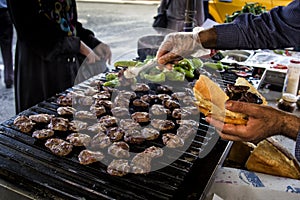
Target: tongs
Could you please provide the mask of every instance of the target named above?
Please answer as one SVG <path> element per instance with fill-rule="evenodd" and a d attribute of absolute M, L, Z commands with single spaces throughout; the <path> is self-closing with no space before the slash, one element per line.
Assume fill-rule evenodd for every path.
<path fill-rule="evenodd" d="M 136 67 L 130 67 L 125 70 L 124 73 L 125 78 L 127 78 L 128 79 L 137 77 L 140 72 L 147 69 L 154 67 L 158 65 L 157 59 L 155 57 L 154 59 L 150 61 L 142 66 Z"/>

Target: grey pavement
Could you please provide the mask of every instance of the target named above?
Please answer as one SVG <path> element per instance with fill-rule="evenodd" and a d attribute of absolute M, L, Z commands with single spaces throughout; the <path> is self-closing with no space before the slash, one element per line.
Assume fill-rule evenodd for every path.
<path fill-rule="evenodd" d="M 86 28 L 93 30 L 98 38 L 104 42 L 110 45 L 113 54 L 112 63 L 117 60 L 132 59 L 137 58 L 137 41 L 139 37 L 149 34 L 157 34 L 151 27 L 153 17 L 156 13 L 159 1 L 138 1 L 130 0 L 132 1 L 120 0 L 77 0 L 79 19 Z M 2 58 L 0 55 L 0 72 L 1 76 L 0 81 L 0 122 L 9 119 L 15 115 L 14 93 L 14 89 L 6 89 L 3 78 L 3 71 Z"/>

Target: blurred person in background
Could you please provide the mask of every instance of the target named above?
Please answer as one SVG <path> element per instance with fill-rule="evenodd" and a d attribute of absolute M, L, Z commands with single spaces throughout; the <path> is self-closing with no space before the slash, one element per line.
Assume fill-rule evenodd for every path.
<path fill-rule="evenodd" d="M 300 43 L 300 0 L 295 0 L 285 7 L 276 7 L 267 12 L 260 15 L 254 15 L 249 13 L 240 15 L 231 23 L 216 25 L 209 29 L 196 32 L 186 33 L 188 32 L 171 33 L 166 36 L 157 53 L 158 63 L 165 64 L 184 56 L 190 55 L 195 52 L 204 51 L 209 49 L 280 49 L 290 47 L 299 47 Z M 223 139 L 238 141 L 259 141 L 270 136 L 277 135 L 284 135 L 296 141 L 295 154 L 296 158 L 300 161 L 300 119 L 298 116 L 281 111 L 273 107 L 235 101 L 230 101 L 226 103 L 226 108 L 232 111 L 243 113 L 250 116 L 246 125 L 241 125 L 225 124 L 221 121 L 208 117 L 207 121 L 216 127 L 217 131 Z"/>
<path fill-rule="evenodd" d="M 6 0 L 0 0 L 0 44 L 2 56 L 4 67 L 4 82 L 6 86 L 6 88 L 11 88 L 13 84 L 14 80 L 13 63 L 12 42 L 13 44 L 13 25 L 11 20 L 9 14 L 7 7 L 7 3 Z"/>
<path fill-rule="evenodd" d="M 78 59 L 81 55 L 85 56 L 88 63 L 94 63 L 99 60 L 103 60 L 110 63 L 111 57 L 111 51 L 109 46 L 97 39 L 92 31 L 84 28 L 78 21 L 76 2 L 75 0 L 28 0 L 24 1 L 16 0 L 7 0 L 8 6 L 10 11 L 11 17 L 16 29 L 17 35 L 17 40 L 15 60 L 15 88 L 16 112 L 18 113 L 48 98 L 73 86 L 77 73 L 81 63 Z"/>

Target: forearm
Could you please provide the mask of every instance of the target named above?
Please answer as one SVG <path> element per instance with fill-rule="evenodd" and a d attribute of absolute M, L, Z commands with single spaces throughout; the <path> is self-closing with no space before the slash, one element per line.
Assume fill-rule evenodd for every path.
<path fill-rule="evenodd" d="M 300 118 L 295 115 L 287 113 L 282 117 L 283 124 L 282 122 L 282 132 L 281 134 L 286 136 L 294 140 L 296 140 L 299 132 L 300 130 Z"/>
<path fill-rule="evenodd" d="M 207 29 L 199 32 L 199 37 L 197 38 L 201 40 L 196 42 L 201 42 L 201 43 L 203 47 L 208 49 L 212 49 L 216 48 L 217 38 L 217 33 L 215 28 L 209 28 L 211 29 Z"/>

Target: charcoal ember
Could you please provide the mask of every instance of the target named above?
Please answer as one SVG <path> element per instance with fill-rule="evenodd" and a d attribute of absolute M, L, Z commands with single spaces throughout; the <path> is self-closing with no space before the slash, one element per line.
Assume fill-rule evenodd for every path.
<path fill-rule="evenodd" d="M 137 83 L 137 84 L 133 86 L 134 93 L 135 92 L 147 92 L 151 89 L 150 88 L 147 84 L 141 83 Z"/>
<path fill-rule="evenodd" d="M 197 133 L 197 129 L 193 128 L 190 127 L 185 125 L 182 125 L 177 129 L 176 134 L 178 136 L 184 140 L 189 139 L 187 138 L 195 137 L 196 133 Z"/>
<path fill-rule="evenodd" d="M 99 90 L 97 88 L 93 87 L 87 87 L 84 92 L 85 95 L 88 96 L 92 96 L 99 92 Z"/>
<path fill-rule="evenodd" d="M 60 115 L 64 116 L 65 115 L 74 115 L 76 111 L 76 109 L 70 106 L 61 106 L 63 107 L 58 107 L 57 109 L 57 113 Z"/>
<path fill-rule="evenodd" d="M 108 109 L 111 109 L 113 104 L 112 101 L 108 100 L 96 99 L 94 105 L 97 106 L 103 106 Z"/>
<path fill-rule="evenodd" d="M 140 124 L 132 119 L 121 119 L 119 123 L 119 126 L 123 128 L 122 129 L 126 130 L 124 131 L 135 129 L 140 129 L 142 128 Z"/>
<path fill-rule="evenodd" d="M 106 133 L 108 137 L 109 137 L 112 142 L 118 141 L 122 140 L 124 135 L 125 135 L 125 131 L 122 128 L 118 127 L 110 127 L 112 128 L 108 128 Z"/>
<path fill-rule="evenodd" d="M 102 115 L 106 114 L 106 110 L 104 106 L 98 106 L 94 104 L 90 107 L 91 114 L 92 113 L 96 116 L 98 117 Z"/>
<path fill-rule="evenodd" d="M 54 115 L 44 114 L 33 114 L 35 115 L 31 115 L 30 114 L 29 119 L 36 123 L 45 123 L 45 124 L 50 122 L 50 120 L 53 116 Z"/>
<path fill-rule="evenodd" d="M 117 123 L 118 122 L 116 117 L 108 115 L 104 115 L 106 116 L 101 117 L 98 122 L 99 123 L 105 126 L 106 127 L 108 127 L 115 126 Z"/>
<path fill-rule="evenodd" d="M 76 119 L 82 119 L 80 120 L 89 119 L 97 119 L 96 115 L 93 113 L 89 111 L 81 110 L 74 113 L 76 114 L 74 115 Z"/>
<path fill-rule="evenodd" d="M 89 164 L 103 160 L 105 156 L 104 155 L 102 152 L 98 151 L 93 151 L 85 149 L 86 150 L 83 150 L 79 153 L 78 158 L 80 164 L 85 165 L 89 165 Z"/>
<path fill-rule="evenodd" d="M 151 170 L 151 162 L 152 158 L 148 155 L 150 154 L 141 153 L 139 153 L 135 155 L 131 161 L 130 165 L 131 167 L 131 172 L 135 174 L 142 174 L 149 173 Z"/>
<path fill-rule="evenodd" d="M 91 140 L 91 137 L 89 135 L 81 133 L 71 133 L 71 134 L 67 136 L 66 140 L 70 142 L 72 145 L 77 146 L 88 146 Z"/>
<path fill-rule="evenodd" d="M 61 106 L 72 106 L 72 100 L 73 102 L 72 97 L 73 96 L 69 94 L 69 93 L 66 95 L 62 95 L 57 98 L 56 103 Z"/>
<path fill-rule="evenodd" d="M 150 121 L 150 116 L 148 112 L 136 112 L 132 114 L 131 117 L 133 120 L 139 123 L 145 123 Z"/>
<path fill-rule="evenodd" d="M 71 120 L 73 121 L 69 122 L 68 130 L 73 131 L 71 132 L 76 132 L 87 129 L 88 125 L 88 124 L 89 123 L 78 120 Z"/>
<path fill-rule="evenodd" d="M 180 108 L 180 104 L 176 101 L 171 99 L 166 99 L 168 100 L 163 101 L 163 105 L 167 108 L 171 110 L 178 108 Z"/>
<path fill-rule="evenodd" d="M 153 146 L 151 146 L 147 148 L 142 152 L 152 158 L 156 158 L 164 156 L 163 155 L 163 149 L 159 147 Z"/>
<path fill-rule="evenodd" d="M 162 140 L 166 147 L 172 148 L 176 148 L 181 147 L 184 145 L 184 140 L 178 136 L 172 133 L 165 133 L 164 135 L 163 133 Z"/>
<path fill-rule="evenodd" d="M 73 145 L 68 142 L 58 138 L 51 138 L 46 140 L 45 146 L 54 154 L 60 156 L 65 156 L 69 154 L 72 150 L 73 149 Z"/>
<path fill-rule="evenodd" d="M 141 131 L 133 129 L 131 130 L 129 130 L 125 131 L 124 137 L 124 141 L 127 142 L 131 144 L 140 144 L 144 142 L 145 140 L 145 139 L 141 133 Z"/>
<path fill-rule="evenodd" d="M 111 93 L 108 91 L 101 91 L 93 95 L 93 98 L 99 100 L 109 100 L 111 97 Z"/>
<path fill-rule="evenodd" d="M 91 139 L 90 143 L 90 147 L 93 149 L 102 149 L 110 145 L 111 145 L 111 141 L 109 137 L 104 133 L 101 132 L 97 134 Z"/>
<path fill-rule="evenodd" d="M 69 126 L 69 120 L 61 117 L 55 117 L 51 118 L 49 125 L 48 123 L 48 128 L 56 131 L 67 131 Z"/>
<path fill-rule="evenodd" d="M 119 142 L 115 142 L 110 146 L 108 148 L 108 153 L 113 156 L 117 158 L 126 158 L 130 157 L 129 146 L 126 142 L 120 141 Z"/>
<path fill-rule="evenodd" d="M 87 130 L 92 132 L 94 133 L 105 132 L 107 130 L 107 126 L 106 128 L 103 124 L 97 123 L 96 123 L 92 125 L 87 127 Z"/>
<path fill-rule="evenodd" d="M 130 164 L 129 166 L 128 160 L 122 159 L 115 159 L 108 165 L 107 169 L 107 173 L 114 176 L 123 176 L 129 173 L 130 171 Z"/>
<path fill-rule="evenodd" d="M 150 111 L 151 114 L 156 116 L 165 115 L 170 115 L 171 113 L 171 111 L 163 106 L 164 105 L 157 104 L 155 104 L 151 106 Z"/>
<path fill-rule="evenodd" d="M 113 116 L 118 117 L 128 117 L 130 114 L 128 108 L 124 107 L 113 107 L 111 110 L 111 111 L 113 115 Z"/>
<path fill-rule="evenodd" d="M 197 129 L 199 125 L 199 122 L 196 121 L 191 119 L 184 119 L 180 120 L 176 120 L 176 123 L 180 125 L 180 126 L 184 125 L 188 127 L 188 128 L 192 128 Z"/>
<path fill-rule="evenodd" d="M 173 121 L 169 120 L 154 119 L 152 120 L 151 121 L 151 125 L 155 128 L 162 131 L 166 131 L 171 130 L 175 128 L 175 125 Z"/>
<path fill-rule="evenodd" d="M 141 131 L 142 137 L 146 139 L 147 140 L 154 140 L 158 138 L 160 134 L 159 131 L 153 128 L 145 127 L 147 128 L 143 128 Z"/>
<path fill-rule="evenodd" d="M 33 132 L 32 137 L 34 137 L 38 139 L 44 139 L 52 137 L 54 135 L 54 131 L 50 129 L 40 129 L 42 130 L 37 130 Z"/>

